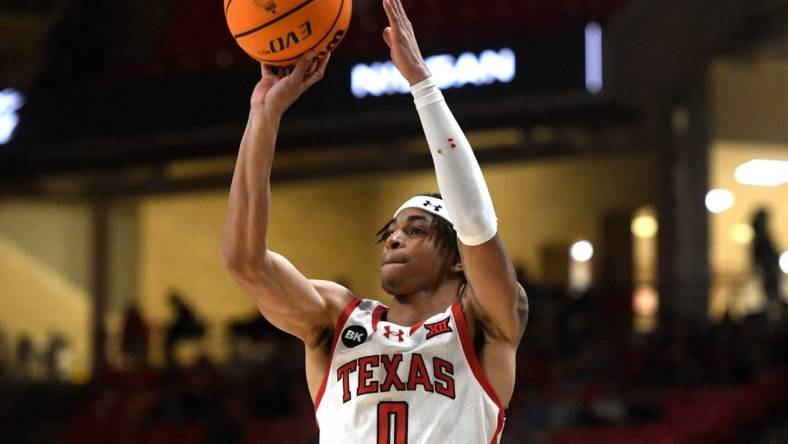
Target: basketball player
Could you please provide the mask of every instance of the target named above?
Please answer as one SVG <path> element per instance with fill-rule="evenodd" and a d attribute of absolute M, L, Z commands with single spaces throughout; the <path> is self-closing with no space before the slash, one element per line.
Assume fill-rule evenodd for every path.
<path fill-rule="evenodd" d="M 347 289 L 333 282 L 306 279 L 286 258 L 267 249 L 266 236 L 270 199 L 269 179 L 281 114 L 307 89 L 322 78 L 328 58 L 320 59 L 311 53 L 301 58 L 290 75 L 275 75 L 266 67 L 252 94 L 250 115 L 241 143 L 232 185 L 224 234 L 223 251 L 227 268 L 273 325 L 300 338 L 305 343 L 307 384 L 314 403 L 322 444 L 416 444 L 437 443 L 474 444 L 499 443 L 503 427 L 504 411 L 512 396 L 515 380 L 515 354 L 527 322 L 528 304 L 497 233 L 497 219 L 480 167 L 464 134 L 453 117 L 422 58 L 410 23 L 399 0 L 382 0 L 390 24 L 382 33 L 395 65 L 409 83 L 433 159 L 442 199 L 437 195 L 420 195 L 407 200 L 379 232 L 383 245 L 380 271 L 383 290 L 394 297 L 390 308 L 371 300 L 359 300 Z"/>

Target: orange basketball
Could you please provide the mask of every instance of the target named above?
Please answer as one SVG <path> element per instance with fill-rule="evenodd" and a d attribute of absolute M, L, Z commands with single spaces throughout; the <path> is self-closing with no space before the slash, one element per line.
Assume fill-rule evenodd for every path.
<path fill-rule="evenodd" d="M 293 65 L 301 55 L 310 50 L 320 53 L 330 52 L 338 45 L 346 33 L 350 21 L 352 9 L 352 0 L 224 0 L 225 17 L 231 33 L 240 47 L 254 59 L 273 66 L 286 66 Z"/>

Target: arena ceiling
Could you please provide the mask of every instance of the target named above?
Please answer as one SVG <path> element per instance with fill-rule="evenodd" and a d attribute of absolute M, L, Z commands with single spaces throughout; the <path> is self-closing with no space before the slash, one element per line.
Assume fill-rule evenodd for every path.
<path fill-rule="evenodd" d="M 259 69 L 237 46 L 228 33 L 218 0 L 140 0 L 129 2 L 69 0 L 0 1 L 0 90 L 11 87 L 25 94 L 25 106 L 19 111 L 20 123 L 10 144 L 0 147 L 1 175 L 7 180 L 19 180 L 31 174 L 153 163 L 183 158 L 221 156 L 233 153 L 244 118 L 246 98 Z M 447 0 L 427 0 L 408 4 L 425 53 L 483 49 L 479 42 L 498 48 L 514 43 L 544 48 L 571 32 L 576 33 L 589 21 L 606 22 L 629 0 L 492 0 L 488 2 Z M 285 147 L 371 143 L 418 134 L 418 128 L 403 101 L 351 110 L 352 103 L 342 96 L 349 111 L 336 112 L 326 104 L 337 103 L 337 91 L 347 80 L 329 72 L 321 92 L 310 102 L 294 110 L 291 125 L 283 129 Z M 607 119 L 617 119 L 629 113 L 598 99 L 594 101 L 555 86 L 549 94 L 537 94 L 535 98 L 492 105 L 471 94 L 466 103 L 457 103 L 457 113 L 465 118 L 469 129 L 504 126 L 567 124 L 581 116 L 588 126 L 598 126 Z M 337 68 L 357 60 L 385 60 L 388 56 L 379 34 L 386 20 L 377 0 L 355 0 L 351 29 L 331 63 Z M 560 74 L 543 75 L 548 91 L 554 77 L 560 86 Z"/>
<path fill-rule="evenodd" d="M 245 100 L 259 70 L 237 47 L 226 30 L 218 0 L 139 0 L 132 2 L 73 0 L 0 0 L 0 90 L 11 87 L 26 94 L 16 138 L 8 145 L 0 145 L 0 184 L 19 185 L 32 177 L 74 171 L 116 171 L 189 160 L 225 158 L 234 154 L 245 117 Z M 589 152 L 629 144 L 626 126 L 640 118 L 637 110 L 604 93 L 595 96 L 560 88 L 562 71 L 546 61 L 544 89 L 516 95 L 503 88 L 493 100 L 485 101 L 483 94 L 450 93 L 454 111 L 469 131 L 512 130 L 522 134 L 519 150 L 504 144 L 487 152 L 492 160 Z M 481 40 L 496 48 L 519 43 L 533 56 L 533 49 L 559 45 L 589 22 L 609 23 L 639 3 L 627 0 L 493 0 L 486 2 L 466 0 L 424 0 L 408 5 L 425 53 L 477 48 Z M 280 137 L 283 149 L 302 154 L 327 145 L 344 149 L 348 159 L 331 170 L 336 173 L 411 165 L 420 161 L 395 152 L 421 132 L 405 100 L 386 102 L 385 106 L 360 106 L 356 110 L 334 112 L 331 108 L 345 79 L 330 71 L 313 100 L 294 110 Z M 384 60 L 387 56 L 379 34 L 386 20 L 375 0 L 356 0 L 351 30 L 332 62 L 333 68 L 354 60 Z M 772 55 L 786 54 L 785 0 L 758 0 L 773 20 L 754 22 L 741 44 L 758 39 L 764 52 Z M 388 147 L 380 157 L 354 166 L 352 150 L 368 143 Z M 320 166 L 313 163 L 291 177 L 310 176 Z M 563 135 L 541 140 L 539 134 Z"/>

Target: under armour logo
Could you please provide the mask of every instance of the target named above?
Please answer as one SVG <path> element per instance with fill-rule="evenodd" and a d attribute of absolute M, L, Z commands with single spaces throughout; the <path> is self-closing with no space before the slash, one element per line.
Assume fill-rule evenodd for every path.
<path fill-rule="evenodd" d="M 436 212 L 441 210 L 442 206 L 443 205 L 434 205 L 429 201 L 425 201 L 422 205 L 426 208 L 432 207 Z"/>
<path fill-rule="evenodd" d="M 391 330 L 390 326 L 384 326 L 384 336 L 388 339 L 390 339 L 390 336 L 393 335 L 397 337 L 399 342 L 403 342 L 404 340 L 404 331 L 398 329 L 396 333 Z"/>
<path fill-rule="evenodd" d="M 448 316 L 447 318 L 438 322 L 430 324 L 425 324 L 424 326 L 428 331 L 426 338 L 427 340 L 435 336 L 453 331 L 449 324 L 450 319 Z"/>

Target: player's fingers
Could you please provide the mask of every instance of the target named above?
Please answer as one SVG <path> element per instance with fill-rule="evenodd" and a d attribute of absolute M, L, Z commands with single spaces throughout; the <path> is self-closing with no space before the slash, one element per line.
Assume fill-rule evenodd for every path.
<path fill-rule="evenodd" d="M 391 26 L 398 26 L 398 19 L 392 5 L 390 0 L 383 0 L 383 5 L 388 19 Z"/>
<path fill-rule="evenodd" d="M 313 85 L 323 78 L 328 63 L 331 55 L 329 52 L 325 56 L 316 60 L 316 64 L 315 68 L 309 77 L 307 82 L 309 86 Z"/>
<path fill-rule="evenodd" d="M 383 31 L 383 37 L 384 41 L 389 48 L 391 48 L 391 29 L 390 27 L 386 27 Z"/>
<path fill-rule="evenodd" d="M 314 52 L 310 50 L 299 59 L 294 68 L 291 75 L 298 81 L 303 81 L 308 73 L 308 69 L 314 60 L 315 54 Z"/>
<path fill-rule="evenodd" d="M 261 73 L 263 77 L 271 77 L 275 76 L 272 67 L 261 62 L 260 64 L 261 66 Z"/>
<path fill-rule="evenodd" d="M 325 68 L 329 62 L 331 57 L 332 57 L 332 52 L 328 51 L 318 55 L 317 59 L 318 63 L 318 67 L 322 69 L 326 69 Z"/>
<path fill-rule="evenodd" d="M 318 72 L 322 74 L 325 73 L 326 68 L 329 62 L 331 57 L 331 52 L 327 52 L 323 57 L 318 60 L 317 71 Z"/>
<path fill-rule="evenodd" d="M 406 23 L 408 19 L 403 6 L 401 0 L 388 0 L 391 2 L 393 11 L 397 19 L 401 23 Z"/>
<path fill-rule="evenodd" d="M 312 61 L 308 66 L 304 74 L 304 78 L 308 78 L 313 74 L 315 73 L 318 67 L 319 61 L 320 60 L 317 58 L 312 60 Z"/>
<path fill-rule="evenodd" d="M 305 81 L 308 81 L 319 72 L 323 58 L 324 57 L 317 56 L 312 62 L 309 67 L 305 75 Z"/>

